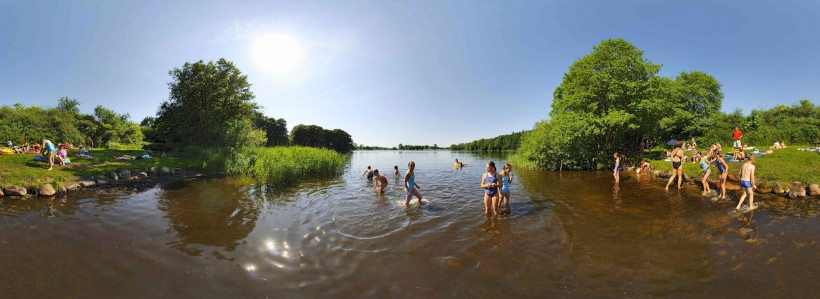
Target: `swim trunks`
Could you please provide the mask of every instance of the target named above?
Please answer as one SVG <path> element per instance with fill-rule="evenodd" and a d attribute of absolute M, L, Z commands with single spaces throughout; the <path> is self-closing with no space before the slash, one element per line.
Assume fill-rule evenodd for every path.
<path fill-rule="evenodd" d="M 740 180 L 740 186 L 743 188 L 753 188 L 751 181 Z"/>

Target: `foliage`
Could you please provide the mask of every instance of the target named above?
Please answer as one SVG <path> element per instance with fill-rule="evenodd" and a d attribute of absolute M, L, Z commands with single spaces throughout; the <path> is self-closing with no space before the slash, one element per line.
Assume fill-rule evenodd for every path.
<path fill-rule="evenodd" d="M 435 143 L 433 146 L 427 145 L 411 145 L 399 144 L 397 148 L 395 149 L 402 150 L 431 150 L 440 149 Z"/>
<path fill-rule="evenodd" d="M 247 79 L 234 64 L 224 59 L 220 59 L 216 63 L 199 61 L 195 63 L 185 63 L 181 69 L 177 68 L 169 72 L 173 80 L 169 84 L 170 92 L 169 99 L 161 104 L 156 119 L 156 129 L 162 141 L 183 142 L 194 145 L 213 146 L 236 146 L 236 142 L 248 140 L 238 135 L 248 133 L 252 128 L 245 123 L 252 119 L 258 106 L 253 101 L 254 97 Z M 252 138 L 248 141 L 258 141 L 258 138 Z"/>
<path fill-rule="evenodd" d="M 277 119 L 265 116 L 262 113 L 256 112 L 253 120 L 254 122 L 254 127 L 265 131 L 267 139 L 266 146 L 281 146 L 288 145 L 288 136 L 287 123 L 283 118 Z"/>
<path fill-rule="evenodd" d="M 95 109 L 94 115 L 81 114 L 79 110 L 79 101 L 63 97 L 58 100 L 58 105 L 54 108 L 43 108 L 35 106 L 26 107 L 21 104 L 16 104 L 12 107 L 4 106 L 0 108 L 0 136 L 19 144 L 29 141 L 31 143 L 39 142 L 45 138 L 57 143 L 69 142 L 75 144 L 83 144 L 91 137 L 97 144 L 102 145 L 112 142 L 127 144 L 141 144 L 143 136 L 141 131 L 137 125 L 130 121 L 128 114 L 120 115 L 109 109 L 99 106 Z"/>
<path fill-rule="evenodd" d="M 214 172 L 222 172 L 233 175 L 240 175 L 254 178 L 262 182 L 273 183 L 285 185 L 295 184 L 306 178 L 321 177 L 331 177 L 340 173 L 346 163 L 346 156 L 331 150 L 295 146 L 289 147 L 254 148 L 247 147 L 234 149 L 224 148 L 211 148 L 207 149 L 195 147 L 187 148 L 185 152 L 185 159 L 193 161 L 200 161 L 197 167 Z"/>
<path fill-rule="evenodd" d="M 301 124 L 293 127 L 291 134 L 291 144 L 299 146 L 304 146 L 331 149 L 341 153 L 346 153 L 352 151 L 354 148 L 354 144 L 350 135 L 346 132 L 340 129 L 328 130 L 316 125 L 305 125 Z"/>
<path fill-rule="evenodd" d="M 706 130 L 719 110 L 722 98 L 719 83 L 709 75 L 701 72 L 683 73 L 673 79 L 656 76 L 661 67 L 644 58 L 641 50 L 623 39 L 603 40 L 592 52 L 573 63 L 565 75 L 561 84 L 555 89 L 550 121 L 537 124 L 533 131 L 522 136 L 519 160 L 531 161 L 530 165 L 548 169 L 596 169 L 616 151 L 635 152 L 640 143 L 647 140 L 659 142 L 670 136 L 693 136 Z"/>
<path fill-rule="evenodd" d="M 454 144 L 449 147 L 452 150 L 490 151 L 514 150 L 519 148 L 521 135 L 525 132 L 516 132 L 511 134 L 501 135 L 493 138 L 476 140 L 468 143 Z"/>

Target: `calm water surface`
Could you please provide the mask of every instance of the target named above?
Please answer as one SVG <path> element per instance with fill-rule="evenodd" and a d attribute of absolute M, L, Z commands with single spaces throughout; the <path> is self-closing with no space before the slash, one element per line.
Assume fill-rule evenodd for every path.
<path fill-rule="evenodd" d="M 348 170 L 337 179 L 307 182 L 287 190 L 229 178 L 192 180 L 135 195 L 111 197 L 86 194 L 51 199 L 3 200 L 0 207 L 0 294 L 7 298 L 79 297 L 86 298 L 216 298 L 233 297 L 262 298 L 419 298 L 464 297 L 475 298 L 568 297 L 715 297 L 816 298 L 820 291 L 818 239 L 820 228 L 816 198 L 793 201 L 768 197 L 755 213 L 733 214 L 736 196 L 728 203 L 713 202 L 700 196 L 695 185 L 665 193 L 659 180 L 626 176 L 617 187 L 609 172 L 534 172 L 514 169 L 510 215 L 487 219 L 483 214 L 482 190 L 478 186 L 487 160 L 504 161 L 499 157 L 455 152 L 371 151 L 353 153 Z M 392 167 L 398 165 L 403 176 L 408 160 L 417 162 L 416 179 L 428 204 L 410 208 L 402 207 L 401 181 L 392 180 Z M 372 193 L 373 183 L 359 177 L 368 164 L 391 176 L 389 191 L 382 195 Z M 470 165 L 458 171 L 451 166 L 455 157 Z"/>

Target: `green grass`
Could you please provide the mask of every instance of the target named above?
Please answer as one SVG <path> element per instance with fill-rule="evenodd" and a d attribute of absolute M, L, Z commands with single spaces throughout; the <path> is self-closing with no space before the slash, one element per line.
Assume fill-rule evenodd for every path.
<path fill-rule="evenodd" d="M 757 180 L 764 180 L 768 183 L 779 182 L 783 185 L 793 181 L 799 181 L 808 184 L 820 184 L 820 154 L 816 152 L 808 152 L 798 151 L 797 148 L 806 146 L 791 146 L 787 148 L 775 150 L 772 154 L 768 154 L 755 160 L 756 169 L 755 174 Z M 661 170 L 672 170 L 671 163 L 658 158 L 660 152 L 654 151 L 645 153 L 645 159 L 651 163 L 654 169 Z M 691 177 L 702 178 L 702 173 L 697 163 L 688 162 L 684 164 L 684 173 Z M 729 173 L 736 175 L 741 166 L 745 162 L 730 162 L 726 161 L 729 166 Z M 716 166 L 711 163 L 712 177 L 716 178 L 718 172 Z M 686 157 L 691 157 L 691 152 L 686 150 Z M 634 161 L 636 165 L 639 161 Z"/>
<path fill-rule="evenodd" d="M 48 170 L 48 163 L 35 161 L 32 159 L 37 155 L 29 154 L 0 155 L 0 185 L 5 186 L 12 184 L 31 189 L 49 183 L 58 185 L 63 182 L 74 181 L 92 175 L 100 175 L 123 169 L 146 169 L 152 166 L 187 167 L 191 164 L 185 160 L 174 158 L 163 158 L 159 157 L 150 159 L 126 160 L 115 160 L 114 156 L 133 155 L 142 155 L 146 152 L 140 150 L 91 150 L 91 154 L 95 159 L 86 159 L 73 156 L 77 151 L 69 151 L 71 163 L 67 165 L 54 165 L 53 170 Z"/>
<path fill-rule="evenodd" d="M 124 169 L 147 169 L 153 166 L 166 166 L 172 168 L 198 169 L 213 173 L 221 173 L 251 177 L 261 182 L 281 184 L 294 184 L 305 178 L 314 177 L 330 177 L 340 173 L 347 161 L 346 156 L 330 150 L 302 147 L 286 147 L 231 149 L 206 149 L 191 147 L 186 149 L 177 157 L 157 157 L 150 159 L 124 160 L 116 160 L 112 157 L 127 155 L 143 155 L 146 151 L 138 150 L 92 150 L 90 154 L 96 158 L 91 160 L 75 157 L 70 157 L 72 164 L 63 166 L 55 164 L 53 170 L 49 171 L 47 163 L 34 161 L 34 154 L 0 155 L 0 185 L 5 186 L 12 184 L 31 189 L 50 183 L 59 186 L 65 182 L 78 180 L 93 175 L 101 175 Z M 77 152 L 71 150 L 69 157 Z"/>
<path fill-rule="evenodd" d="M 294 184 L 306 178 L 331 177 L 340 173 L 347 161 L 347 156 L 331 150 L 305 147 L 273 147 L 271 148 L 215 149 L 198 149 L 194 148 L 186 150 L 186 159 L 199 161 L 198 168 L 204 169 L 214 172 L 222 172 L 232 175 L 238 175 L 253 178 L 260 182 L 275 183 L 286 185 Z"/>

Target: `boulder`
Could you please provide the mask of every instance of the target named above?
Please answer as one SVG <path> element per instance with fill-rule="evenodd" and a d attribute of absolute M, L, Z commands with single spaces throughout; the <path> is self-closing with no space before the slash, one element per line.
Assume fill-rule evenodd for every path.
<path fill-rule="evenodd" d="M 660 177 L 666 179 L 670 178 L 672 175 L 672 171 L 670 170 L 662 170 L 664 171 L 659 171 L 661 172 L 657 175 Z"/>
<path fill-rule="evenodd" d="M 809 195 L 812 196 L 820 196 L 820 185 L 816 184 L 810 184 L 809 187 Z"/>
<path fill-rule="evenodd" d="M 41 186 L 38 191 L 38 194 L 44 196 L 52 196 L 56 194 L 56 190 L 54 188 L 51 184 L 46 184 L 42 186 Z"/>
<path fill-rule="evenodd" d="M 169 168 L 165 166 L 163 166 L 162 168 L 161 166 L 160 173 L 163 175 L 169 175 L 171 172 Z"/>
<path fill-rule="evenodd" d="M 731 182 L 727 181 L 725 185 L 726 189 L 726 190 L 735 191 L 739 191 L 743 189 L 739 185 L 734 182 Z"/>
<path fill-rule="evenodd" d="M 85 188 L 86 187 L 90 187 L 95 185 L 96 183 L 95 181 L 91 180 L 83 180 L 85 181 L 80 181 L 79 184 L 80 186 Z"/>
<path fill-rule="evenodd" d="M 131 171 L 127 169 L 120 170 L 119 177 L 123 179 L 127 179 L 131 177 L 132 176 L 132 172 Z"/>
<path fill-rule="evenodd" d="M 149 175 L 145 172 L 141 172 L 137 175 L 141 178 L 147 178 L 148 176 Z"/>
<path fill-rule="evenodd" d="M 4 196 L 4 194 L 1 188 L 0 190 L 0 197 Z"/>
<path fill-rule="evenodd" d="M 148 172 L 153 176 L 153 175 L 157 175 L 159 173 L 159 169 L 155 166 L 154 166 L 150 167 L 150 168 Z"/>
<path fill-rule="evenodd" d="M 115 174 L 115 172 L 113 172 L 113 171 L 108 174 L 108 178 L 110 178 L 110 179 L 115 181 L 119 179 L 119 177 L 116 172 Z"/>
<path fill-rule="evenodd" d="M 740 180 L 734 175 L 732 174 L 728 174 L 727 177 L 727 181 L 736 182 L 734 183 L 739 183 Z"/>
<path fill-rule="evenodd" d="M 772 189 L 765 185 L 761 185 L 763 186 L 758 186 L 758 187 L 755 191 L 758 193 L 763 194 L 767 194 L 772 192 Z"/>
<path fill-rule="evenodd" d="M 73 182 L 68 182 L 64 184 L 63 183 L 64 188 L 68 191 L 72 191 L 80 188 L 80 183 L 72 181 Z"/>
<path fill-rule="evenodd" d="M 798 182 L 792 182 L 790 187 L 789 198 L 806 197 L 806 189 L 804 185 L 802 183 Z"/>
<path fill-rule="evenodd" d="M 3 190 L 5 195 L 8 196 L 24 196 L 28 193 L 26 189 L 22 187 L 13 185 L 9 185 Z"/>
<path fill-rule="evenodd" d="M 785 193 L 785 189 L 783 189 L 783 188 L 779 183 L 775 182 L 774 184 L 773 191 L 776 194 L 781 195 Z"/>
<path fill-rule="evenodd" d="M 58 188 L 58 192 L 61 193 L 67 193 L 68 191 L 68 190 L 65 186 L 61 186 Z"/>
<path fill-rule="evenodd" d="M 96 185 L 104 185 L 108 183 L 108 181 L 104 179 L 98 178 L 96 182 Z"/>

